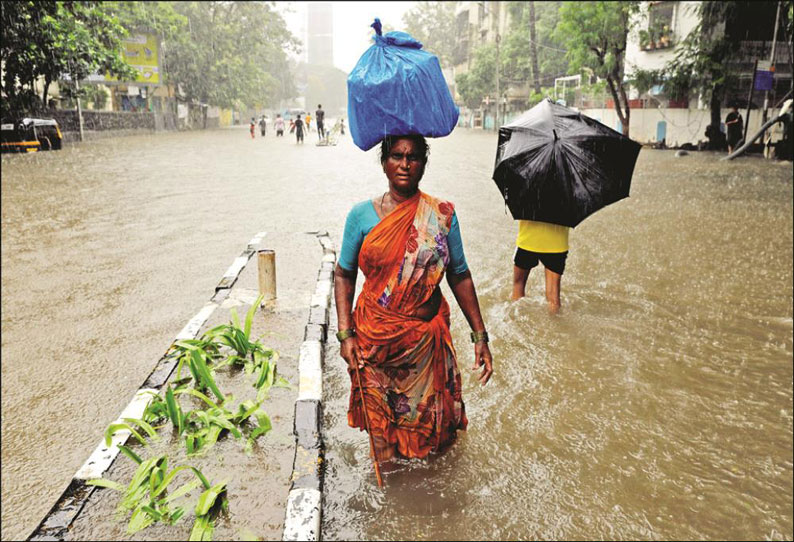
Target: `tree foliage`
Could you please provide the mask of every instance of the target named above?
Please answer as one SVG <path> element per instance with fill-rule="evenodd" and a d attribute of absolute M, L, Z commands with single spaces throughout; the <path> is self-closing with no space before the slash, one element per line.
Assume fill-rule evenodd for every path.
<path fill-rule="evenodd" d="M 560 39 L 554 31 L 559 21 L 559 10 L 562 2 L 534 2 L 537 56 L 538 60 L 538 82 L 540 86 L 548 86 L 555 78 L 567 74 L 568 64 Z M 508 80 L 534 81 L 534 76 L 531 67 L 531 58 L 530 11 L 528 2 L 507 2 L 507 8 L 510 14 L 510 26 L 508 34 L 502 39 L 500 56 L 504 55 L 503 73 Z"/>
<path fill-rule="evenodd" d="M 495 99 L 495 82 L 497 59 L 496 45 L 492 43 L 488 43 L 481 46 L 475 51 L 471 69 L 467 72 L 456 76 L 457 91 L 462 98 L 466 106 L 473 109 L 479 108 L 485 96 L 490 96 L 492 100 Z"/>
<path fill-rule="evenodd" d="M 417 2 L 415 6 L 403 15 L 403 24 L 407 32 L 424 44 L 422 48 L 438 56 L 442 66 L 450 66 L 453 60 L 456 45 L 455 2 L 431 1 L 429 2 Z"/>
<path fill-rule="evenodd" d="M 0 49 L 0 59 L 3 71 L 2 92 L 2 112 L 4 116 L 11 112 L 34 111 L 46 105 L 48 86 L 65 76 L 72 79 L 81 79 L 94 72 L 108 72 L 119 77 L 132 77 L 136 73 L 121 57 L 121 41 L 127 34 L 116 18 L 107 13 L 99 2 L 89 1 L 56 2 L 51 1 L 2 2 L 2 45 Z M 43 78 L 44 86 L 43 96 L 39 98 L 34 89 L 34 83 Z"/>
<path fill-rule="evenodd" d="M 530 10 L 526 2 L 507 2 L 510 24 L 506 35 L 501 37 L 499 52 L 500 80 L 500 91 L 504 97 L 509 86 L 533 82 L 533 74 L 530 50 L 531 41 L 529 24 Z M 555 78 L 566 73 L 568 63 L 554 30 L 558 22 L 558 12 L 561 2 L 535 2 L 535 17 L 538 63 L 539 82 L 541 86 L 548 86 Z M 494 101 L 496 97 L 496 84 L 497 49 L 495 43 L 487 42 L 475 49 L 469 71 L 456 77 L 457 89 L 467 107 L 479 108 L 484 98 L 488 95 Z M 539 101 L 542 96 L 533 94 L 529 96 L 530 100 Z"/>
<path fill-rule="evenodd" d="M 639 8 L 639 2 L 594 1 L 564 3 L 560 10 L 560 20 L 554 34 L 565 44 L 570 71 L 577 72 L 587 69 L 605 80 L 613 99 L 616 111 L 623 127 L 623 134 L 628 135 L 630 116 L 630 109 L 624 81 L 624 65 L 627 37 L 630 30 L 633 15 Z"/>
<path fill-rule="evenodd" d="M 282 18 L 269 2 L 184 2 L 175 4 L 174 10 L 188 20 L 187 31 L 167 45 L 169 75 L 178 86 L 180 97 L 184 100 L 194 100 L 223 107 L 269 105 L 292 94 L 294 89 L 285 50 L 297 47 L 297 42 L 287 29 Z"/>
<path fill-rule="evenodd" d="M 2 23 L 3 111 L 33 111 L 45 102 L 49 84 L 66 76 L 65 91 L 69 93 L 68 79 L 83 79 L 93 73 L 109 73 L 123 80 L 133 80 L 137 74 L 121 56 L 123 38 L 134 32 L 149 32 L 158 35 L 161 41 L 161 72 L 164 82 L 173 86 L 179 100 L 227 107 L 274 105 L 296 92 L 286 52 L 299 46 L 272 2 L 152 2 L 28 1 L 2 3 Z M 44 95 L 39 99 L 34 92 L 34 81 L 44 78 Z"/>

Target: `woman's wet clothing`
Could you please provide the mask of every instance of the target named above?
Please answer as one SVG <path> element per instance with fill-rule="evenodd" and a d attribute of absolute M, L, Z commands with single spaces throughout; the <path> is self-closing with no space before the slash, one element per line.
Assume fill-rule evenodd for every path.
<path fill-rule="evenodd" d="M 432 297 L 451 262 L 449 240 L 455 206 L 418 191 L 416 195 L 403 202 L 371 228 L 361 244 L 357 262 L 366 279 L 352 314 L 359 348 L 365 356 L 364 367 L 360 371 L 369 417 L 369 425 L 379 460 L 396 456 L 421 458 L 454 442 L 458 430 L 465 430 L 467 423 L 461 392 L 462 386 L 449 326 L 450 307 L 442 296 L 437 314 L 427 321 L 417 316 L 417 309 Z M 366 426 L 355 370 L 350 370 L 351 389 L 348 425 L 365 430 Z"/>

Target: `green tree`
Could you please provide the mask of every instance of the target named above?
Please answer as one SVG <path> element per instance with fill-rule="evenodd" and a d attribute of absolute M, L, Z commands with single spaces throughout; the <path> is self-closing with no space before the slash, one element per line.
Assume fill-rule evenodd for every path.
<path fill-rule="evenodd" d="M 196 101 L 223 107 L 269 105 L 295 92 L 285 50 L 297 47 L 297 42 L 287 29 L 284 21 L 269 2 L 185 2 L 175 4 L 175 10 L 187 19 L 187 32 L 172 43 L 168 43 L 168 70 L 173 83 L 177 85 L 179 99 L 186 101 Z"/>
<path fill-rule="evenodd" d="M 403 15 L 403 24 L 407 32 L 423 43 L 423 49 L 437 55 L 443 67 L 451 65 L 456 45 L 456 35 L 455 12 L 456 2 L 432 1 L 428 2 L 419 2 Z"/>
<path fill-rule="evenodd" d="M 503 58 L 503 67 L 502 74 L 507 81 L 531 81 L 534 92 L 530 97 L 530 102 L 541 99 L 541 87 L 550 85 L 555 78 L 567 74 L 568 64 L 565 53 L 554 32 L 558 22 L 561 2 L 508 2 L 507 7 L 510 17 L 510 25 L 508 33 L 501 42 L 500 54 Z M 534 4 L 534 17 L 531 9 Z M 533 39 L 533 26 L 535 35 Z"/>
<path fill-rule="evenodd" d="M 614 103 L 614 107 L 623 128 L 624 135 L 629 135 L 630 109 L 624 79 L 624 65 L 627 37 L 632 21 L 632 15 L 638 11 L 638 2 L 595 1 L 564 3 L 560 10 L 560 19 L 555 34 L 565 45 L 570 71 L 578 72 L 585 68 L 591 69 L 596 76 L 605 79 Z"/>
<path fill-rule="evenodd" d="M 456 76 L 457 90 L 467 107 L 474 109 L 479 108 L 485 96 L 494 97 L 497 59 L 495 43 L 487 43 L 478 48 L 475 52 L 471 68 L 468 72 Z M 501 50 L 499 56 L 503 56 Z"/>
<path fill-rule="evenodd" d="M 131 77 L 135 72 L 121 57 L 121 40 L 127 34 L 116 18 L 105 12 L 99 2 L 87 1 L 55 2 L 51 1 L 31 2 L 2 2 L 2 45 L 0 49 L 0 61 L 3 70 L 2 93 L 2 115 L 14 116 L 46 106 L 49 85 L 65 76 L 73 80 L 82 79 L 95 72 L 107 72 L 122 77 Z M 43 78 L 43 91 L 40 100 L 36 94 L 34 84 Z"/>

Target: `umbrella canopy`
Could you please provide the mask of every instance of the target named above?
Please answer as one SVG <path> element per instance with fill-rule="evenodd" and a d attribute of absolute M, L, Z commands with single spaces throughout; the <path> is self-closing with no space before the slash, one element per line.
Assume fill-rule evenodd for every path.
<path fill-rule="evenodd" d="M 598 209 L 629 196 L 630 182 L 641 145 L 593 119 L 546 99 L 509 124 L 500 128 L 495 168 L 493 176 L 514 218 L 546 222 L 574 227 Z"/>

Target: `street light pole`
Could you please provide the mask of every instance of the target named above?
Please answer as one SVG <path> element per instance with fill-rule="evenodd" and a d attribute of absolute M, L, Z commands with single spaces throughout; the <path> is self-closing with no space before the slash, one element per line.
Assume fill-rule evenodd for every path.
<path fill-rule="evenodd" d="M 500 36 L 497 32 L 496 39 L 496 113 L 495 117 L 494 130 L 498 132 L 499 122 L 500 94 L 500 61 L 499 50 Z"/>
<path fill-rule="evenodd" d="M 774 88 L 774 77 L 777 37 L 779 24 L 780 20 L 781 2 L 777 1 L 777 8 L 774 32 L 773 33 L 773 39 L 771 49 L 770 64 L 770 68 L 773 72 L 773 90 Z M 764 105 L 762 117 L 762 124 L 764 124 L 767 120 L 769 100 L 769 91 L 767 90 L 764 94 Z"/>
<path fill-rule="evenodd" d="M 77 102 L 78 121 L 79 127 L 79 139 L 81 142 L 84 140 L 83 125 L 83 119 L 81 103 L 80 92 L 79 78 L 75 77 L 75 86 Z"/>

